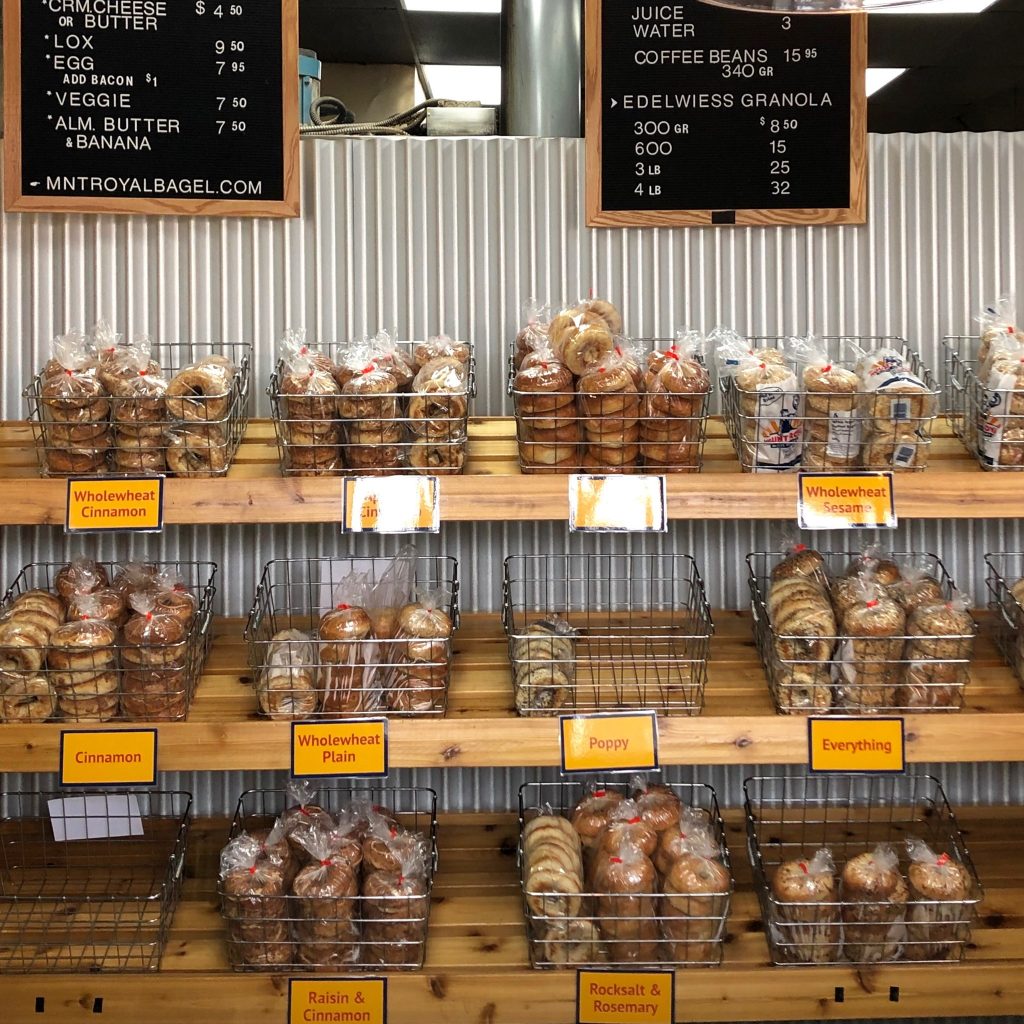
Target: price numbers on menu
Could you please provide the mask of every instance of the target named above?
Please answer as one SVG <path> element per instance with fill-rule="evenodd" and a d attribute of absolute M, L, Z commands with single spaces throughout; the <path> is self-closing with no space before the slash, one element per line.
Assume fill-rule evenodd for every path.
<path fill-rule="evenodd" d="M 844 16 L 820 18 L 751 14 L 709 6 L 697 1 L 647 4 L 620 0 L 598 0 L 588 7 L 588 66 L 598 84 L 588 98 L 588 159 L 599 163 L 600 176 L 591 175 L 588 212 L 590 224 L 703 223 L 699 218 L 672 220 L 670 213 L 704 212 L 712 223 L 770 222 L 774 221 L 858 220 L 863 187 L 858 173 L 866 142 L 863 98 L 853 82 L 866 57 L 862 20 Z M 760 214 L 744 221 L 742 210 Z"/>
<path fill-rule="evenodd" d="M 297 0 L 3 0 L 8 79 L 20 86 L 4 97 L 8 123 L 21 125 L 6 155 L 5 199 L 8 209 L 173 213 L 291 215 L 298 213 Z"/>
<path fill-rule="evenodd" d="M 243 76 L 246 72 L 246 63 L 244 57 L 247 42 L 242 38 L 218 38 L 213 41 L 214 61 L 218 77 L 231 76 Z M 233 116 L 248 108 L 249 100 L 243 92 L 235 92 L 231 95 L 219 95 L 215 97 L 217 117 L 215 121 L 218 135 L 246 133 L 248 122 Z M 242 3 L 227 4 L 223 3 L 208 4 L 203 0 L 196 0 L 195 11 L 197 16 L 209 15 L 217 19 L 240 19 L 245 11 Z M 229 92 L 227 85 L 236 85 L 232 82 L 225 85 L 224 93 Z M 224 115 L 225 111 L 232 116 L 230 120 Z M 239 88 L 244 88 L 244 83 L 239 83 Z"/>

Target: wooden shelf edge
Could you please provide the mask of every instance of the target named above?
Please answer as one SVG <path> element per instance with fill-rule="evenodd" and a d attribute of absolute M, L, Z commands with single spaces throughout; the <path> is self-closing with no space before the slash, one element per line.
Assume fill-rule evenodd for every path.
<path fill-rule="evenodd" d="M 557 720 L 552 719 L 468 718 L 454 719 L 393 720 L 389 724 L 389 760 L 393 768 L 504 767 L 552 767 L 560 764 Z M 807 764 L 807 721 L 801 717 L 761 716 L 659 718 L 659 749 L 663 765 Z M 159 769 L 166 771 L 284 770 L 290 768 L 290 726 L 286 723 L 235 720 L 222 723 L 194 722 L 156 724 L 159 735 Z M 907 759 L 909 763 L 1024 762 L 1024 713 L 907 716 Z M 132 728 L 131 724 L 83 725 L 6 725 L 0 726 L 0 772 L 56 772 L 61 728 Z"/>
<path fill-rule="evenodd" d="M 270 476 L 245 479 L 203 480 L 168 479 L 165 492 L 165 521 L 166 525 L 288 524 L 341 522 L 341 483 L 339 478 L 291 479 Z M 566 477 L 508 475 L 447 476 L 441 479 L 441 517 L 444 522 L 480 522 L 564 520 L 569 516 Z M 711 472 L 667 479 L 670 520 L 774 520 L 796 516 L 796 477 L 771 477 Z M 898 477 L 895 486 L 897 515 L 904 519 L 965 519 L 1016 517 L 1024 503 L 1024 476 L 1005 474 L 968 475 L 962 472 L 928 472 Z M 17 479 L 18 501 L 0 506 L 0 525 L 64 525 L 66 482 L 48 479 Z"/>
<path fill-rule="evenodd" d="M 1000 1016 L 1015 1013 L 1024 1001 L 1024 975 L 1016 961 L 924 967 L 893 967 L 864 972 L 849 968 L 798 969 L 765 967 L 691 970 L 677 972 L 676 1020 L 680 1023 L 809 1019 L 888 1019 L 906 1017 Z M 286 1020 L 287 976 L 166 971 L 150 975 L 69 976 L 65 975 L 4 976 L 0 983 L 13 1021 L 34 1019 L 36 999 L 45 996 L 47 1019 L 79 1019 L 100 1001 L 106 1024 L 137 1024 L 141 1004 L 148 1024 L 184 1024 L 189 1021 L 217 1020 L 220 1024 L 249 1024 L 254 1020 Z M 388 1024 L 471 1024 L 500 1021 L 504 1024 L 575 1024 L 575 971 L 464 969 L 436 971 L 429 970 L 389 975 Z M 835 999 L 841 987 L 843 1002 Z"/>

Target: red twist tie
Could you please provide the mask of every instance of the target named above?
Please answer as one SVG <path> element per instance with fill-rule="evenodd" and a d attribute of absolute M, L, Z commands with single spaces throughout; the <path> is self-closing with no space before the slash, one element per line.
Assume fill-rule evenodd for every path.
<path fill-rule="evenodd" d="M 299 807 L 299 812 L 308 817 L 312 817 L 312 813 L 309 811 L 305 805 Z"/>
<path fill-rule="evenodd" d="M 799 862 L 800 867 L 805 874 L 809 874 L 809 870 L 805 861 Z"/>
<path fill-rule="evenodd" d="M 400 886 L 404 884 L 404 876 L 403 874 L 399 874 L 398 879 L 398 885 Z"/>
<path fill-rule="evenodd" d="M 603 789 L 594 791 L 594 796 L 599 798 L 603 798 L 607 795 L 607 791 Z"/>
<path fill-rule="evenodd" d="M 375 364 L 371 362 L 361 371 L 363 375 L 373 372 L 376 368 Z"/>
<path fill-rule="evenodd" d="M 147 612 L 146 617 L 147 622 L 152 620 L 153 618 L 153 612 L 151 612 L 153 611 Z"/>
<path fill-rule="evenodd" d="M 254 865 L 249 868 L 249 871 L 250 875 L 255 875 L 257 872 L 257 867 Z"/>
<path fill-rule="evenodd" d="M 397 836 L 398 832 L 397 828 L 391 828 L 390 830 L 390 834 L 391 838 L 395 838 Z"/>
<path fill-rule="evenodd" d="M 145 369 L 141 369 L 139 372 L 139 376 L 142 377 L 146 377 L 148 372 L 149 371 Z"/>
<path fill-rule="evenodd" d="M 304 356 L 308 354 L 309 350 L 308 346 L 303 345 L 299 350 L 299 354 Z"/>
<path fill-rule="evenodd" d="M 548 362 L 541 362 L 541 367 L 546 370 L 550 367 Z"/>
<path fill-rule="evenodd" d="M 620 864 L 624 861 L 619 857 L 610 857 L 610 863 Z"/>
<path fill-rule="evenodd" d="M 598 368 L 598 372 L 602 374 L 606 372 L 606 368 L 602 366 Z"/>
<path fill-rule="evenodd" d="M 623 355 L 623 351 L 621 347 L 622 346 L 617 345 L 615 347 L 614 345 L 614 350 L 617 355 L 621 356 Z"/>
<path fill-rule="evenodd" d="M 673 348 L 665 352 L 665 355 L 667 359 L 678 361 L 680 357 L 677 351 Z"/>
<path fill-rule="evenodd" d="M 73 369 L 67 368 L 66 367 L 65 372 L 67 376 L 72 377 L 74 374 L 72 370 Z"/>
<path fill-rule="evenodd" d="M 833 368 L 831 364 L 827 364 L 829 365 L 824 366 L 822 370 L 823 373 L 828 373 L 829 371 L 830 373 Z"/>
<path fill-rule="evenodd" d="M 331 858 L 330 858 L 320 860 L 320 865 L 325 867 L 334 865 Z"/>
<path fill-rule="evenodd" d="M 763 362 L 760 365 L 760 369 L 764 370 L 767 368 L 767 364 Z"/>
<path fill-rule="evenodd" d="M 336 606 L 336 610 L 349 610 L 351 606 L 346 603 L 341 603 Z"/>
<path fill-rule="evenodd" d="M 874 599 L 867 602 L 866 605 L 867 608 L 872 609 L 878 606 L 880 602 L 878 599 Z"/>
<path fill-rule="evenodd" d="M 807 545 L 801 543 L 794 546 L 793 551 L 795 553 L 800 553 L 807 550 Z"/>
<path fill-rule="evenodd" d="M 636 824 L 642 822 L 642 817 L 638 816 L 628 820 L 627 824 Z"/>
<path fill-rule="evenodd" d="M 942 853 L 938 858 L 936 862 L 938 866 L 944 866 L 951 862 L 951 857 L 946 853 Z"/>

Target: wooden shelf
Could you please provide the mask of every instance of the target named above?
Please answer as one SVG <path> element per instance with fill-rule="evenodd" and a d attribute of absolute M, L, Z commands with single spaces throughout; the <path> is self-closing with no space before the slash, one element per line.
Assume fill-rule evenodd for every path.
<path fill-rule="evenodd" d="M 1020 808 L 966 809 L 958 817 L 987 893 L 964 964 L 937 966 L 778 968 L 770 966 L 746 853 L 741 814 L 729 811 L 727 822 L 736 885 L 722 967 L 678 972 L 676 1018 L 678 1022 L 1011 1015 L 1024 1003 L 1024 886 L 1019 869 L 1024 813 Z M 440 867 L 435 881 L 425 969 L 389 976 L 389 1024 L 571 1024 L 574 1020 L 575 972 L 530 970 L 515 862 L 516 824 L 513 815 L 442 816 L 439 828 Z M 228 832 L 225 821 L 203 821 L 193 829 L 184 897 L 172 922 L 161 973 L 149 975 L 53 975 L 5 976 L 1 982 L 6 1015 L 18 1022 L 36 1019 L 36 999 L 45 998 L 43 1021 L 91 1020 L 98 999 L 107 1024 L 137 1024 L 141 1011 L 148 1024 L 182 1024 L 187 1021 L 239 1024 L 286 1020 L 287 976 L 232 973 L 226 962 L 223 927 L 216 908 L 215 879 L 218 852 Z"/>
<path fill-rule="evenodd" d="M 457 637 L 447 718 L 395 719 L 389 725 L 389 754 L 394 767 L 487 767 L 554 766 L 560 762 L 556 719 L 520 719 L 514 712 L 506 645 L 498 616 L 466 614 Z M 659 720 L 660 754 L 665 764 L 803 764 L 807 758 L 806 719 L 775 715 L 752 640 L 750 619 L 747 613 L 720 611 L 713 614 L 717 632 L 712 641 L 705 714 L 693 717 L 664 717 Z M 188 721 L 158 725 L 161 770 L 210 770 L 287 769 L 290 765 L 290 725 L 258 718 L 240 620 L 219 620 L 216 639 Z M 1024 696 L 983 627 L 977 646 L 964 712 L 907 716 L 907 755 L 910 762 L 1024 761 Z M 61 724 L 37 725 L 0 725 L 0 772 L 55 772 Z"/>
<path fill-rule="evenodd" d="M 340 521 L 341 487 L 338 478 L 281 478 L 272 422 L 252 420 L 232 470 L 224 480 L 167 480 L 165 499 L 166 524 L 327 523 Z M 565 520 L 568 514 L 567 484 L 563 476 L 540 475 L 521 480 L 516 458 L 515 429 L 512 419 L 472 419 L 466 475 L 441 478 L 441 517 L 446 522 Z M 1024 501 L 1024 473 L 985 473 L 942 424 L 932 445 L 931 466 L 926 472 L 896 475 L 896 509 L 901 518 L 942 519 L 1018 517 Z M 796 517 L 796 484 L 793 475 L 743 475 L 720 420 L 710 423 L 704 473 L 668 477 L 669 515 L 671 519 L 760 520 Z M 28 423 L 12 422 L 0 425 L 0 480 L 18 479 L 18 501 L 0 505 L 0 525 L 64 525 L 66 485 L 62 480 L 39 479 Z"/>

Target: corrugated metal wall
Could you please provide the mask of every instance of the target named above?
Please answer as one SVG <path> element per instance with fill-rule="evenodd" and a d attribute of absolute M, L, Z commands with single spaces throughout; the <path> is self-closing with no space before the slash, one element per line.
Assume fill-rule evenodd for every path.
<path fill-rule="evenodd" d="M 336 340 L 389 327 L 408 338 L 444 331 L 473 340 L 478 348 L 479 414 L 508 413 L 504 382 L 506 348 L 525 298 L 605 294 L 621 303 L 631 334 L 661 337 L 683 323 L 706 328 L 723 322 L 747 333 L 898 333 L 910 338 L 937 369 L 941 334 L 969 331 L 978 309 L 1017 282 L 1017 252 L 1024 253 L 1024 219 L 1017 170 L 1024 167 L 1024 134 L 873 136 L 869 223 L 863 227 L 588 231 L 582 224 L 583 147 L 578 140 L 376 140 L 304 142 L 304 215 L 291 222 L 236 220 L 10 215 L 2 217 L 0 417 L 22 417 L 21 389 L 55 333 L 105 317 L 127 334 L 146 333 L 163 342 L 187 338 L 253 342 L 258 415 L 268 414 L 263 390 L 283 328 L 304 325 L 313 339 Z M 495 610 L 500 598 L 501 559 L 506 553 L 571 550 L 688 552 L 698 557 L 713 607 L 738 607 L 747 603 L 744 554 L 780 543 L 783 524 L 678 522 L 666 538 L 569 539 L 559 523 L 452 525 L 422 546 L 460 558 L 465 609 Z M 334 528 L 245 527 L 171 529 L 159 538 L 106 541 L 93 547 L 105 555 L 211 559 L 221 564 L 219 611 L 236 616 L 247 611 L 261 566 L 269 557 L 306 552 L 390 553 L 396 542 L 343 539 Z M 984 600 L 982 553 L 1024 548 L 1020 522 L 906 523 L 886 545 L 941 552 L 952 574 L 979 602 Z M 522 771 L 401 772 L 399 778 L 434 784 L 449 809 L 512 806 Z M 936 767 L 957 802 L 1024 803 L 1024 773 L 1012 765 Z M 23 563 L 78 551 L 57 529 L 5 529 L 1 573 L 8 581 Z M 199 812 L 228 808 L 243 787 L 257 783 L 253 773 L 167 779 L 197 792 Z M 744 768 L 702 769 L 692 774 L 716 784 L 727 803 L 737 803 Z M 842 550 L 849 541 L 833 535 L 820 543 Z M 7 787 L 32 783 L 12 777 Z"/>

